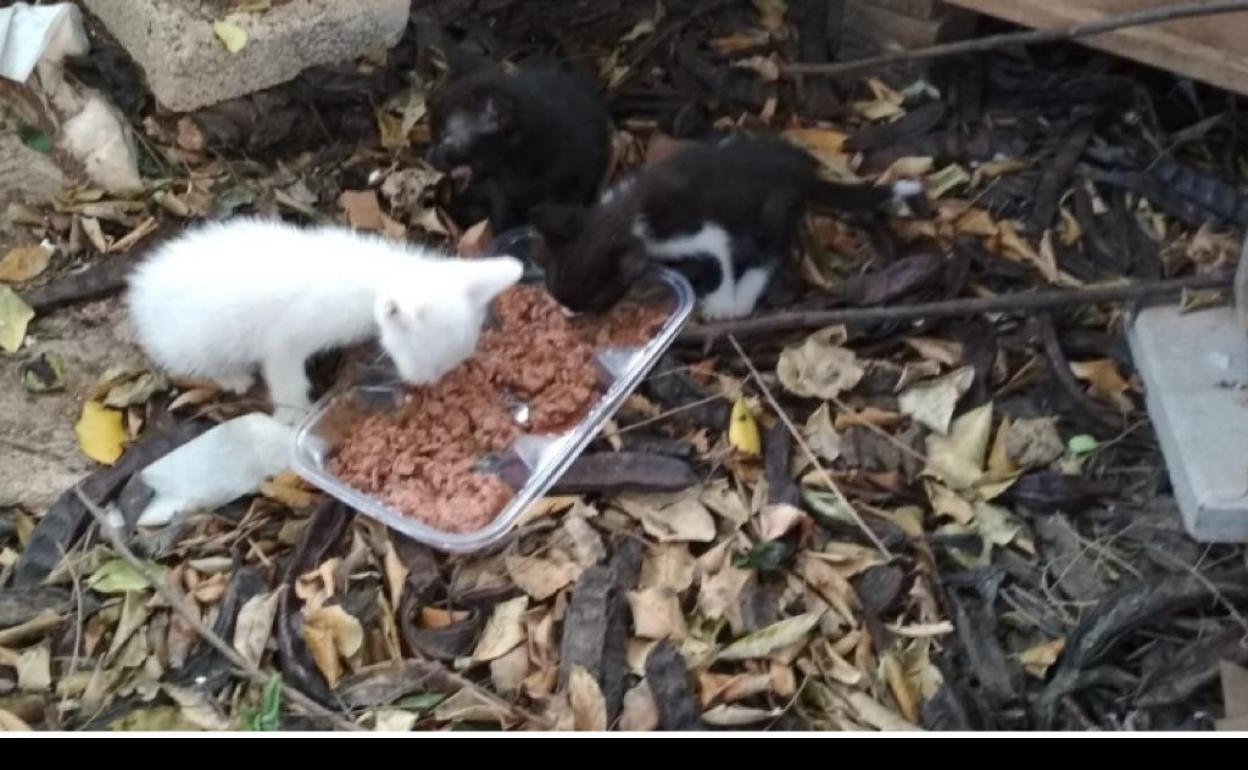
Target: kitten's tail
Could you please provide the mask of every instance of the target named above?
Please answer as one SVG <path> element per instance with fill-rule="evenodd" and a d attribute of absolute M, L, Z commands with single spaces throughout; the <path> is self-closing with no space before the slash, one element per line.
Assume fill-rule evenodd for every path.
<path fill-rule="evenodd" d="M 848 211 L 867 211 L 880 207 L 890 200 L 903 201 L 923 194 L 922 182 L 911 180 L 899 180 L 883 187 L 869 184 L 846 184 L 820 179 L 816 183 L 810 195 L 809 203 L 816 209 L 834 209 Z"/>

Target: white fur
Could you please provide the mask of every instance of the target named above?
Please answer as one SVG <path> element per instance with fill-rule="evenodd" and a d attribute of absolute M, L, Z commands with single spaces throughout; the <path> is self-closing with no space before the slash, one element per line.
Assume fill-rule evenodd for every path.
<path fill-rule="evenodd" d="M 712 320 L 744 317 L 752 312 L 770 280 L 772 271 L 770 267 L 754 267 L 745 271 L 738 279 L 733 268 L 731 236 L 720 226 L 708 221 L 695 233 L 660 240 L 654 238 L 645 219 L 639 217 L 633 228 L 633 234 L 640 239 L 651 258 L 667 262 L 677 262 L 691 258 L 710 256 L 718 262 L 722 278 L 716 289 L 700 299 L 700 309 L 703 316 Z"/>
<path fill-rule="evenodd" d="M 404 380 L 417 385 L 434 381 L 472 354 L 491 298 L 520 278 L 522 263 L 509 257 L 473 260 L 447 259 L 423 249 L 336 227 L 301 229 L 280 222 L 243 218 L 190 230 L 158 248 L 131 276 L 128 305 L 140 343 L 152 359 L 176 376 L 211 378 L 233 391 L 246 391 L 259 367 L 281 420 L 294 421 L 310 406 L 304 361 L 315 352 L 378 338 Z"/>

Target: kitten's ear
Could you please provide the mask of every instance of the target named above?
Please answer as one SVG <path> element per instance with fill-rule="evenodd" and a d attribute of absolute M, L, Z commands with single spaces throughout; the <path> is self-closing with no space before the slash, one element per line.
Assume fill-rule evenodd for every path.
<path fill-rule="evenodd" d="M 523 264 L 518 260 L 511 257 L 497 257 L 469 261 L 473 268 L 466 286 L 466 294 L 474 304 L 483 305 L 489 302 L 502 291 L 515 284 L 520 278 L 523 272 Z"/>
<path fill-rule="evenodd" d="M 542 235 L 548 244 L 555 246 L 573 241 L 581 234 L 586 216 L 587 210 L 582 207 L 548 203 L 543 203 L 531 209 L 529 216 L 530 222 Z"/>

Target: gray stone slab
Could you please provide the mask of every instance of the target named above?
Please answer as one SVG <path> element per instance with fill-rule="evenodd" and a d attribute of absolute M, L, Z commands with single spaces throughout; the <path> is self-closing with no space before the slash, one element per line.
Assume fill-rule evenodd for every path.
<path fill-rule="evenodd" d="M 1127 333 L 1137 368 L 1145 386 L 1148 409 L 1158 436 L 1186 529 L 1195 539 L 1206 542 L 1248 542 L 1248 336 L 1239 325 L 1235 309 L 1224 307 L 1183 314 L 1176 305 L 1143 309 Z"/>
<path fill-rule="evenodd" d="M 346 62 L 374 48 L 393 46 L 401 38 L 410 12 L 410 0 L 287 0 L 259 13 L 240 12 L 221 17 L 221 3 L 204 0 L 83 0 L 85 4 L 144 70 L 151 90 L 160 103 L 173 111 L 190 111 L 290 81 L 309 66 Z M 227 18 L 247 31 L 247 44 L 236 53 L 229 53 L 213 31 L 213 22 Z"/>

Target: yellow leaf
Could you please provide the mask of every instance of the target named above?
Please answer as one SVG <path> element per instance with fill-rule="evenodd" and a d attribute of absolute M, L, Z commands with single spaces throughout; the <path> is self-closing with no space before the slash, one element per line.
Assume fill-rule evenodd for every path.
<path fill-rule="evenodd" d="M 113 465 L 123 454 L 123 445 L 127 437 L 123 422 L 123 412 L 107 408 L 95 401 L 88 401 L 84 403 L 80 419 L 74 426 L 81 450 L 90 458 L 106 465 Z"/>
<path fill-rule="evenodd" d="M 23 299 L 10 288 L 6 286 L 0 286 L 0 348 L 10 353 L 16 352 L 24 340 L 28 323 L 34 316 L 34 311 Z"/>
<path fill-rule="evenodd" d="M 316 500 L 316 494 L 307 488 L 299 477 L 292 473 L 287 472 L 278 475 L 269 480 L 262 483 L 259 490 L 263 496 L 283 504 L 292 509 L 298 510 L 311 506 Z"/>
<path fill-rule="evenodd" d="M 730 444 L 740 452 L 747 455 L 756 456 L 761 453 L 761 440 L 758 426 L 750 412 L 743 397 L 739 397 L 734 404 L 731 414 L 728 435 Z"/>
<path fill-rule="evenodd" d="M 1020 655 L 1020 662 L 1026 671 L 1037 678 L 1044 679 L 1049 667 L 1054 664 L 1064 649 L 1066 642 L 1065 638 L 1058 638 L 1053 640 L 1036 645 L 1023 651 Z"/>
<path fill-rule="evenodd" d="M 360 621 L 338 605 L 315 607 L 304 613 L 303 634 L 316 664 L 332 688 L 336 684 L 342 673 L 341 659 L 349 659 L 363 648 L 364 632 Z"/>
<path fill-rule="evenodd" d="M 1091 393 L 1099 399 L 1115 406 L 1121 411 L 1130 411 L 1135 405 L 1125 393 L 1131 386 L 1120 374 L 1113 359 L 1098 359 L 1084 362 L 1070 362 L 1070 368 L 1076 377 L 1089 383 Z"/>
<path fill-rule="evenodd" d="M 242 27 L 235 23 L 227 20 L 213 22 L 213 32 L 231 54 L 236 54 L 246 46 L 248 41 L 248 33 Z"/>
<path fill-rule="evenodd" d="M 21 282 L 36 277 L 46 269 L 54 250 L 44 245 L 35 245 L 24 247 L 17 247 L 8 252 L 0 263 L 0 281 L 9 282 Z"/>

